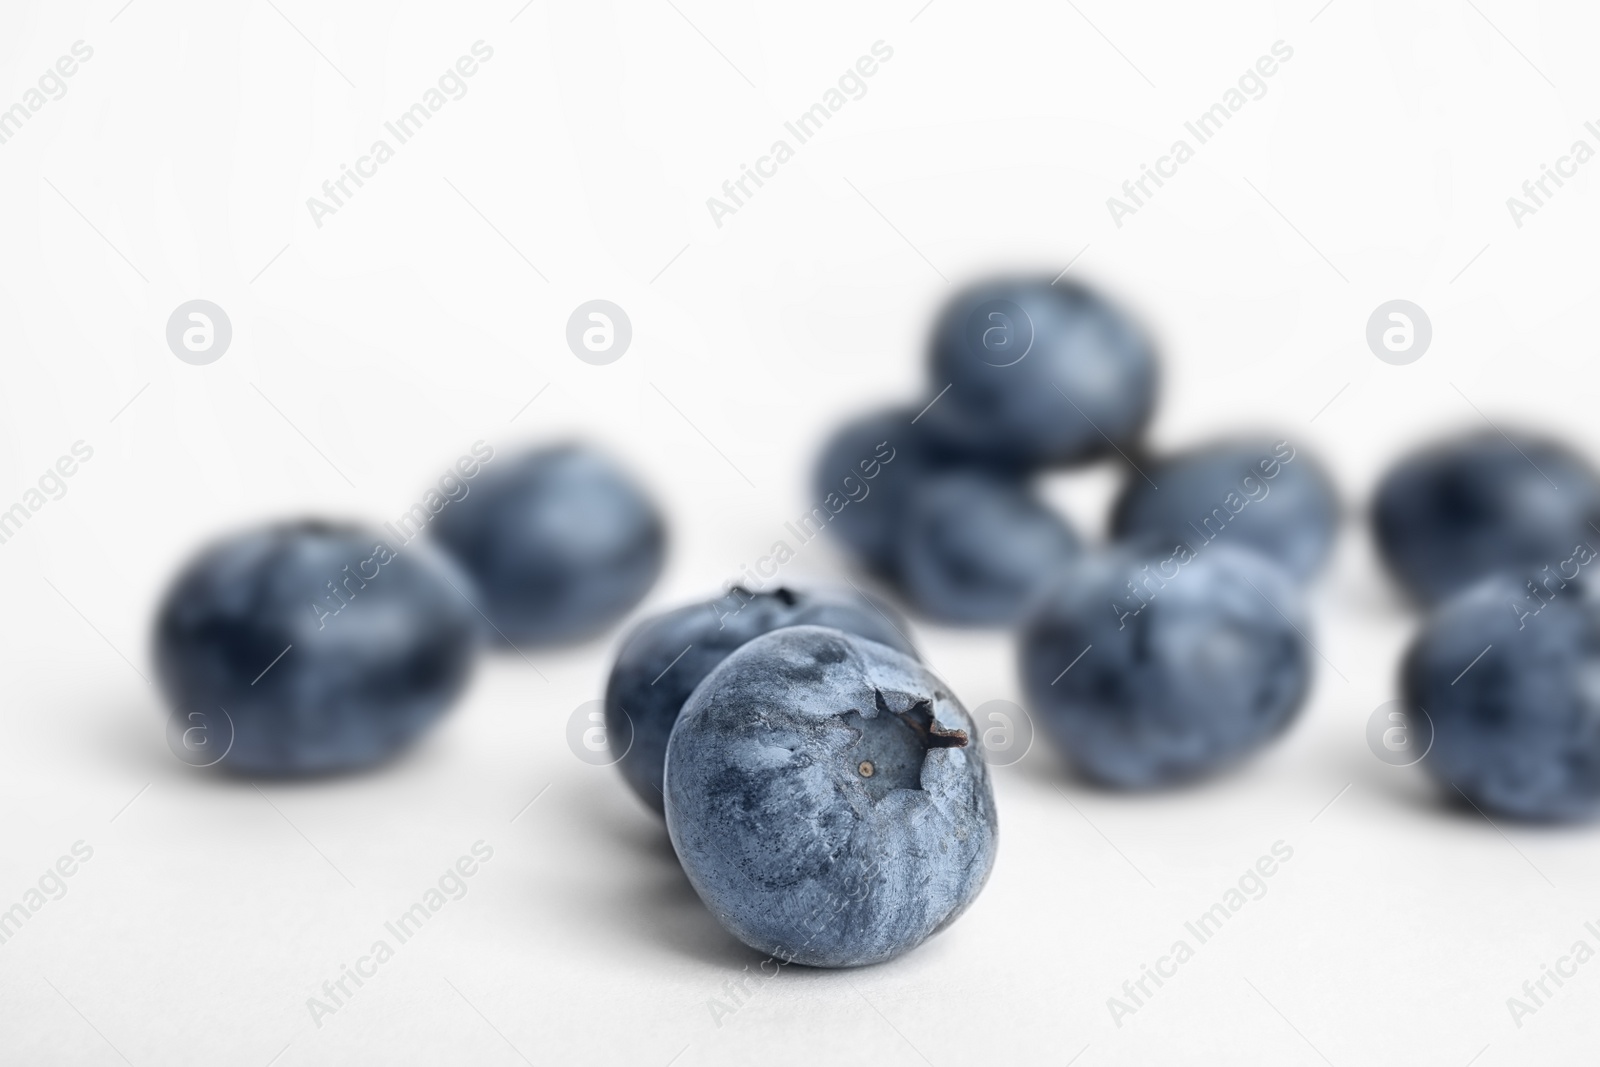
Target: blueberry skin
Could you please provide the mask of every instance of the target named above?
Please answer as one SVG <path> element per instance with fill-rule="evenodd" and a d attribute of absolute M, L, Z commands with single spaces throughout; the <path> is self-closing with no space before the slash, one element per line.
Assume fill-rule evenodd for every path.
<path fill-rule="evenodd" d="M 448 505 L 429 527 L 435 539 L 475 581 L 484 614 L 503 637 L 512 642 L 546 643 L 574 641 L 596 634 L 623 616 L 645 596 L 662 571 L 666 546 L 665 522 L 654 503 L 609 459 L 590 448 L 573 444 L 532 451 L 484 470 L 465 497 Z"/>
<path fill-rule="evenodd" d="M 1165 549 L 1182 542 L 1198 552 L 1211 538 L 1251 548 L 1273 557 L 1303 583 L 1313 577 L 1325 562 L 1333 545 L 1339 518 L 1339 502 L 1331 477 L 1312 456 L 1288 443 L 1265 438 L 1217 443 L 1183 452 L 1143 467 L 1147 477 L 1132 472 L 1114 506 L 1111 523 L 1113 537 L 1124 540 L 1149 539 Z"/>
<path fill-rule="evenodd" d="M 1534 821 L 1564 821 L 1593 817 L 1600 809 L 1600 698 L 1592 682 L 1600 670 L 1600 606 L 1573 587 L 1562 591 L 1553 583 L 1544 594 L 1532 594 L 1520 576 L 1494 575 L 1448 601 L 1432 614 L 1406 655 L 1400 674 L 1406 706 L 1425 710 L 1434 736 L 1421 764 L 1452 800 L 1462 793 L 1486 813 Z"/>
<path fill-rule="evenodd" d="M 994 279 L 962 291 L 943 308 L 932 341 L 930 386 L 935 391 L 950 387 L 922 419 L 941 440 L 971 455 L 1005 463 L 1032 466 L 1081 462 L 1133 446 L 1154 411 L 1159 366 L 1150 341 L 1128 316 L 1089 290 L 1065 280 L 1052 286 L 1047 278 Z"/>
<path fill-rule="evenodd" d="M 897 533 L 909 493 L 930 472 L 944 467 L 950 460 L 938 452 L 922 426 L 912 424 L 920 410 L 908 408 L 891 408 L 859 416 L 841 426 L 825 443 L 813 473 L 814 506 L 809 523 L 829 530 L 859 562 L 880 575 L 893 575 L 898 561 Z"/>
<path fill-rule="evenodd" d="M 911 605 L 924 614 L 944 622 L 972 625 L 1004 625 L 1021 620 L 1050 588 L 1063 568 L 1080 553 L 1080 540 L 1066 521 L 1037 497 L 1023 480 L 977 471 L 958 471 L 924 478 L 910 493 L 900 531 L 898 586 Z"/>
<path fill-rule="evenodd" d="M 917 654 L 905 634 L 908 626 L 891 609 L 854 592 L 779 589 L 753 593 L 737 588 L 724 597 L 676 609 L 641 622 L 627 638 L 608 678 L 605 701 L 607 737 L 614 740 L 631 737 L 631 743 L 617 762 L 626 782 L 645 803 L 659 813 L 664 811 L 663 772 L 669 736 L 683 706 L 697 685 L 732 652 L 757 636 L 795 624 L 826 626 L 882 643 L 917 659 Z"/>
<path fill-rule="evenodd" d="M 1449 439 L 1406 457 L 1383 477 L 1374 500 L 1372 519 L 1376 542 L 1389 571 L 1419 602 L 1435 604 L 1497 570 L 1531 573 L 1571 557 L 1575 544 L 1600 544 L 1593 525 L 1600 526 L 1600 478 L 1584 460 L 1556 441 L 1530 436 L 1487 433 Z"/>
<path fill-rule="evenodd" d="M 1311 663 L 1300 589 L 1284 568 L 1252 550 L 1216 543 L 1180 562 L 1168 554 L 1119 549 L 1085 559 L 1070 571 L 1021 635 L 1021 672 L 1030 707 L 1044 730 L 1079 773 L 1098 783 L 1124 789 L 1159 788 L 1212 774 L 1243 759 L 1283 731 L 1297 714 L 1309 689 Z M 1127 583 L 1142 583 L 1143 603 Z"/>
<path fill-rule="evenodd" d="M 671 839 L 690 881 L 720 923 L 745 944 L 778 960 L 824 967 L 849 967 L 881 962 L 908 951 L 955 920 L 979 893 L 993 864 L 997 845 L 997 820 L 987 768 L 977 754 L 973 722 L 949 690 L 920 663 L 891 648 L 826 627 L 802 626 L 778 630 L 751 640 L 727 658 L 693 693 L 671 736 L 666 763 L 666 819 Z"/>
<path fill-rule="evenodd" d="M 380 763 L 399 752 L 442 716 L 469 680 L 481 630 L 472 608 L 447 580 L 449 564 L 419 544 L 393 550 L 377 532 L 354 526 L 295 521 L 255 529 L 211 545 L 179 572 L 157 611 L 154 640 L 158 682 L 179 722 L 232 723 L 233 739 L 221 767 L 253 776 L 303 776 L 354 770 Z"/>

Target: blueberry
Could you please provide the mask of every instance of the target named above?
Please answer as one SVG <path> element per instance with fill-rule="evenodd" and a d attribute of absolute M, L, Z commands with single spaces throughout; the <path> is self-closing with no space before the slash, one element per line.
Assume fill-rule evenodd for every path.
<path fill-rule="evenodd" d="M 1125 548 L 1086 558 L 1074 566 L 1022 633 L 1020 662 L 1025 690 L 1042 728 L 1077 770 L 1093 781 L 1120 788 L 1160 787 L 1209 774 L 1244 758 L 1287 727 L 1309 690 L 1310 656 L 1299 587 L 1281 566 L 1251 550 L 1215 542 L 1199 551 L 1151 553 Z"/>
<path fill-rule="evenodd" d="M 669 735 L 683 705 L 698 684 L 733 651 L 755 637 L 780 628 L 802 624 L 827 626 L 880 642 L 915 657 L 904 623 L 888 608 L 854 592 L 778 590 L 752 593 L 738 587 L 722 598 L 681 608 L 644 620 L 629 634 L 610 673 L 605 694 L 607 737 L 631 739 L 631 745 L 620 758 L 619 769 L 636 794 L 658 812 L 663 810 L 663 770 Z"/>
<path fill-rule="evenodd" d="M 881 644 L 821 626 L 780 629 L 751 640 L 732 654 L 693 692 L 670 738 L 666 765 L 666 817 L 671 839 L 690 881 L 718 920 L 745 944 L 778 960 L 817 966 L 844 967 L 880 962 L 906 952 L 954 921 L 979 893 L 993 864 L 998 839 L 995 809 L 986 766 L 977 756 L 971 718 L 942 682 L 911 657 Z"/>
<path fill-rule="evenodd" d="M 1312 577 L 1325 561 L 1334 540 L 1339 510 L 1333 482 L 1318 461 L 1288 442 L 1260 439 L 1216 443 L 1187 451 L 1144 466 L 1144 475 L 1133 471 L 1114 506 L 1111 525 L 1115 538 L 1133 540 L 1147 538 L 1164 549 L 1182 542 L 1197 552 L 1213 539 L 1252 548 L 1274 558 L 1302 582 Z"/>
<path fill-rule="evenodd" d="M 814 508 L 804 521 L 808 528 L 829 529 L 860 562 L 881 575 L 893 575 L 897 559 L 897 528 L 910 492 L 922 477 L 946 463 L 916 420 L 919 410 L 893 407 L 847 421 L 824 445 L 813 475 Z"/>
<path fill-rule="evenodd" d="M 1492 573 L 1508 569 L 1528 576 L 1573 557 L 1575 547 L 1600 543 L 1600 478 L 1584 460 L 1555 441 L 1522 435 L 1511 437 L 1486 433 L 1447 440 L 1407 457 L 1385 475 L 1376 493 L 1372 517 L 1377 546 L 1390 572 L 1420 601 L 1435 604 Z"/>
<path fill-rule="evenodd" d="M 1080 540 L 1063 518 L 1038 499 L 1024 480 L 970 470 L 927 476 L 912 489 L 900 527 L 898 585 L 910 603 L 921 612 L 942 621 L 961 624 L 1008 624 L 1022 619 L 1080 550 Z"/>
<path fill-rule="evenodd" d="M 600 453 L 575 444 L 534 451 L 484 470 L 465 497 L 446 506 L 430 527 L 438 542 L 475 580 L 484 613 L 501 636 L 511 642 L 563 642 L 591 636 L 619 619 L 641 600 L 661 573 L 665 550 L 665 523 L 654 503 L 621 471 Z"/>
<path fill-rule="evenodd" d="M 1432 727 L 1432 743 L 1421 763 L 1453 800 L 1458 790 L 1488 814 L 1532 820 L 1567 820 L 1593 816 L 1600 810 L 1600 721 L 1600 606 L 1574 588 L 1562 589 L 1554 583 L 1534 592 L 1521 577 L 1496 574 L 1445 602 L 1434 612 L 1406 655 L 1402 668 L 1402 693 L 1407 706 L 1424 710 Z"/>
<path fill-rule="evenodd" d="M 180 572 L 158 608 L 154 640 L 159 681 L 178 721 L 232 725 L 232 743 L 221 765 L 244 774 L 307 775 L 357 769 L 381 762 L 410 743 L 448 708 L 468 679 L 480 631 L 472 608 L 452 586 L 447 563 L 419 544 L 393 549 L 378 534 L 357 526 L 304 522 L 273 525 L 229 538 L 206 549 Z"/>
<path fill-rule="evenodd" d="M 949 391 L 932 405 L 923 421 L 943 440 L 969 454 L 1007 463 L 1029 465 L 1080 462 L 1132 446 L 1153 412 L 1158 367 L 1151 343 L 1124 313 L 1087 289 L 1065 280 L 1057 284 L 1041 279 L 995 279 L 960 292 L 941 310 L 932 342 L 931 389 Z"/>

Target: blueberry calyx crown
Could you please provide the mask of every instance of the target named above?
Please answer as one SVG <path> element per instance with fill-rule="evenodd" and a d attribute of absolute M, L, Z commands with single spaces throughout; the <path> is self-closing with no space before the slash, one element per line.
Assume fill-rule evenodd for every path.
<path fill-rule="evenodd" d="M 965 747 L 969 741 L 964 730 L 952 730 L 942 727 L 933 717 L 931 701 L 925 698 L 917 700 L 905 713 L 895 713 L 888 707 L 881 690 L 874 688 L 875 704 L 880 715 L 892 715 L 909 725 L 925 749 L 953 747 Z"/>
<path fill-rule="evenodd" d="M 845 755 L 852 777 L 875 801 L 898 789 L 921 789 L 923 769 L 927 752 L 936 748 L 964 747 L 969 742 L 965 731 L 946 729 L 934 720 L 932 701 L 907 694 L 893 694 L 899 703 L 908 705 L 904 711 L 893 710 L 881 690 L 874 689 L 875 714 L 868 718 L 855 708 L 844 713 L 845 722 L 855 735 L 855 740 Z"/>
<path fill-rule="evenodd" d="M 749 600 L 758 597 L 768 597 L 776 599 L 784 605 L 790 607 L 795 606 L 799 601 L 798 594 L 786 587 L 781 586 L 771 591 L 752 591 L 741 583 L 729 586 L 728 593 L 742 600 Z"/>

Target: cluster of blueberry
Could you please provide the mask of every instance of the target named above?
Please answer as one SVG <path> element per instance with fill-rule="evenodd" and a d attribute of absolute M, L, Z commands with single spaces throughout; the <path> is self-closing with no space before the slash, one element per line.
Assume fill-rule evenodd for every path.
<path fill-rule="evenodd" d="M 1002 278 L 959 293 L 940 314 L 932 343 L 933 397 L 924 408 L 883 411 L 848 424 L 828 443 L 816 472 L 822 488 L 874 481 L 826 520 L 852 554 L 919 612 L 950 623 L 1018 626 L 1022 683 L 1043 729 L 1084 777 L 1117 788 L 1158 788 L 1213 774 L 1258 750 L 1292 721 L 1309 691 L 1311 651 L 1303 589 L 1328 559 L 1341 511 L 1325 469 L 1286 440 L 1230 439 L 1160 458 L 1139 441 L 1154 407 L 1158 368 L 1151 344 L 1128 316 L 1082 286 Z M 780 962 L 852 967 L 898 956 L 952 922 L 980 892 L 996 857 L 997 821 L 989 774 L 970 714 L 922 661 L 895 609 L 861 591 L 735 590 L 640 622 L 624 641 L 606 684 L 607 735 L 626 784 L 662 817 L 690 883 L 729 932 Z M 155 656 L 177 723 L 227 716 L 227 747 L 211 761 L 251 775 L 307 775 L 354 769 L 384 760 L 414 739 L 457 697 L 484 640 L 564 642 L 598 633 L 636 606 L 662 569 L 665 526 L 655 505 L 603 456 L 566 445 L 498 464 L 429 512 L 425 537 L 394 544 L 364 527 L 300 521 L 251 530 L 210 547 L 180 573 L 158 612 Z M 1420 602 L 1438 606 L 1405 660 L 1404 696 L 1432 727 L 1427 769 L 1478 806 L 1527 818 L 1570 818 L 1600 809 L 1600 605 L 1581 595 L 1600 522 L 1600 475 L 1553 442 L 1491 435 L 1448 442 L 1402 461 L 1382 482 L 1373 511 L 1377 541 L 1389 569 Z M 1040 472 L 1115 456 L 1126 462 L 1127 478 L 1111 512 L 1111 544 L 1092 549 L 1036 493 Z"/>
<path fill-rule="evenodd" d="M 626 639 L 607 681 L 607 737 L 632 741 L 616 755 L 626 783 L 661 815 L 688 878 L 717 919 L 740 940 L 780 962 L 836 967 L 877 963 L 909 950 L 955 919 L 981 890 L 994 860 L 998 828 L 987 767 L 977 752 L 973 723 L 964 707 L 922 662 L 893 608 L 857 592 L 732 590 L 742 609 L 729 613 L 715 599 L 646 619 Z"/>
<path fill-rule="evenodd" d="M 1324 563 L 1334 538 L 1339 509 L 1331 481 L 1320 465 L 1285 441 L 1240 439 L 1217 442 L 1167 457 L 1151 457 L 1140 441 L 1155 405 L 1158 370 L 1152 344 L 1129 316 L 1083 286 L 1040 279 L 996 279 L 961 292 L 944 307 L 933 330 L 929 405 L 878 412 L 844 426 L 825 447 L 816 471 L 817 486 L 833 484 L 875 441 L 891 440 L 898 454 L 867 497 L 840 514 L 832 526 L 854 557 L 920 612 L 949 623 L 1020 625 L 1022 674 L 1032 710 L 1075 767 L 1091 780 L 1126 788 L 1163 786 L 1211 773 L 1243 757 L 1285 728 L 1309 690 L 1310 650 L 1300 588 Z M 1039 473 L 1119 456 L 1128 472 L 1111 517 L 1112 545 L 1095 552 L 1035 492 Z"/>
<path fill-rule="evenodd" d="M 1131 480 L 1116 509 L 1117 546 L 1096 554 L 1034 492 L 1038 471 L 1133 452 L 1153 407 L 1157 365 L 1149 344 L 1126 316 L 1083 287 L 1002 279 L 962 293 L 945 310 L 935 331 L 933 369 L 943 387 L 926 408 L 879 412 L 845 426 L 828 445 L 815 473 L 819 499 L 850 496 L 825 519 L 857 558 L 921 613 L 964 624 L 1025 624 L 1023 664 L 1033 702 L 1073 761 L 1093 778 L 1123 786 L 1160 785 L 1211 771 L 1255 749 L 1290 720 L 1308 690 L 1309 658 L 1298 584 L 1320 566 L 1332 542 L 1337 510 L 1327 475 L 1285 442 L 1227 442 L 1157 462 Z M 980 892 L 995 859 L 997 821 L 987 767 L 969 713 L 921 661 L 894 609 L 861 592 L 738 590 L 643 621 L 626 639 L 607 683 L 606 716 L 619 767 L 635 794 L 661 814 L 686 874 L 714 915 L 743 942 L 782 961 L 841 967 L 878 962 L 908 950 L 953 921 Z M 1072 672 L 1091 646 L 1098 654 Z"/>
<path fill-rule="evenodd" d="M 925 614 L 946 622 L 1019 624 L 1023 686 L 1043 730 L 1085 777 L 1123 789 L 1163 786 L 1213 772 L 1256 750 L 1290 722 L 1307 695 L 1311 650 L 1300 589 L 1325 563 L 1341 510 L 1325 469 L 1285 441 L 1230 440 L 1164 458 L 1150 458 L 1138 440 L 1153 407 L 1156 374 L 1151 345 L 1125 316 L 1083 288 L 1004 278 L 973 287 L 946 305 L 933 332 L 930 405 L 879 412 L 845 426 L 823 450 L 816 485 L 831 486 L 873 443 L 891 439 L 901 457 L 831 526 L 856 558 Z M 1443 441 L 1401 460 L 1384 477 L 1371 508 L 1375 539 L 1388 570 L 1419 604 L 1433 609 L 1404 661 L 1401 682 L 1416 757 L 1447 793 L 1490 812 L 1526 819 L 1563 820 L 1600 814 L 1600 608 L 1584 568 L 1600 555 L 1600 475 L 1581 457 L 1552 440 L 1495 431 Z M 1029 488 L 1032 474 L 1116 453 L 1130 469 L 1111 516 L 1112 545 L 1092 552 Z"/>
<path fill-rule="evenodd" d="M 1553 440 L 1493 432 L 1445 441 L 1405 459 L 1386 474 L 1377 491 L 1372 514 L 1376 543 L 1389 570 L 1417 603 L 1431 610 L 1401 666 L 1402 698 L 1424 754 L 1420 763 L 1452 797 L 1459 795 L 1482 810 L 1525 820 L 1564 821 L 1600 814 L 1600 610 L 1586 566 L 1600 555 L 1593 546 L 1600 537 L 1600 477 L 1584 459 Z"/>
<path fill-rule="evenodd" d="M 447 501 L 435 493 L 426 536 L 404 541 L 364 525 L 306 521 L 276 523 L 231 536 L 202 551 L 175 579 L 158 609 L 154 641 L 159 681 L 172 709 L 174 748 L 184 760 L 259 776 L 316 775 L 359 769 L 393 756 L 442 716 L 465 686 L 477 651 L 484 643 L 565 642 L 593 635 L 623 617 L 654 584 L 664 561 L 665 525 L 655 504 L 605 457 L 580 446 L 559 446 L 484 467 L 464 493 Z"/>

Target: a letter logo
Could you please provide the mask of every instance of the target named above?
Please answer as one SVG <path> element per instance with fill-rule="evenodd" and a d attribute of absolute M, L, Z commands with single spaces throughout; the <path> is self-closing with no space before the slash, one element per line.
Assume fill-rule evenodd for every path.
<path fill-rule="evenodd" d="M 1012 301 L 996 299 L 982 302 L 970 314 L 967 323 L 966 337 L 969 350 L 991 366 L 1004 367 L 1018 363 L 1029 353 L 1034 340 L 1034 327 L 1031 319 L 1023 309 Z"/>
<path fill-rule="evenodd" d="M 609 766 L 621 760 L 631 748 L 634 734 L 631 718 L 624 709 L 620 711 L 620 721 L 608 723 L 605 702 L 601 700 L 591 700 L 578 705 L 570 715 L 566 729 L 566 737 L 569 748 L 578 759 L 592 766 Z"/>
<path fill-rule="evenodd" d="M 980 758 L 991 766 L 1010 766 L 1020 761 L 1030 749 L 1034 736 L 1034 727 L 1030 716 L 1022 706 L 1007 700 L 997 699 L 988 701 L 976 708 L 972 714 L 978 735 L 977 751 Z"/>
<path fill-rule="evenodd" d="M 169 348 L 179 359 L 192 365 L 207 365 L 221 358 L 230 346 L 232 333 L 230 319 L 223 309 L 212 301 L 196 299 L 186 302 L 173 311 L 167 323 L 166 336 Z"/>
<path fill-rule="evenodd" d="M 567 322 L 566 337 L 569 348 L 581 360 L 592 365 L 607 365 L 621 358 L 631 343 L 631 322 L 625 311 L 615 303 L 605 300 L 589 300 L 575 309 Z"/>
<path fill-rule="evenodd" d="M 1369 347 L 1380 360 L 1393 365 L 1405 365 L 1416 361 L 1426 352 L 1431 342 L 1431 320 L 1417 304 L 1404 300 L 1391 300 L 1381 305 L 1372 312 L 1366 327 L 1366 337 Z"/>
<path fill-rule="evenodd" d="M 221 761 L 228 753 L 234 741 L 234 726 L 226 709 L 219 706 L 215 711 L 191 711 L 183 715 L 175 711 L 169 716 L 166 733 L 169 748 L 179 760 L 193 767 L 209 767 Z"/>
<path fill-rule="evenodd" d="M 1434 736 L 1431 720 L 1423 708 L 1409 706 L 1400 700 L 1391 700 L 1377 707 L 1370 716 L 1366 728 L 1366 737 L 1369 748 L 1379 760 L 1391 766 L 1402 767 L 1414 765 L 1422 760 L 1431 748 Z"/>

